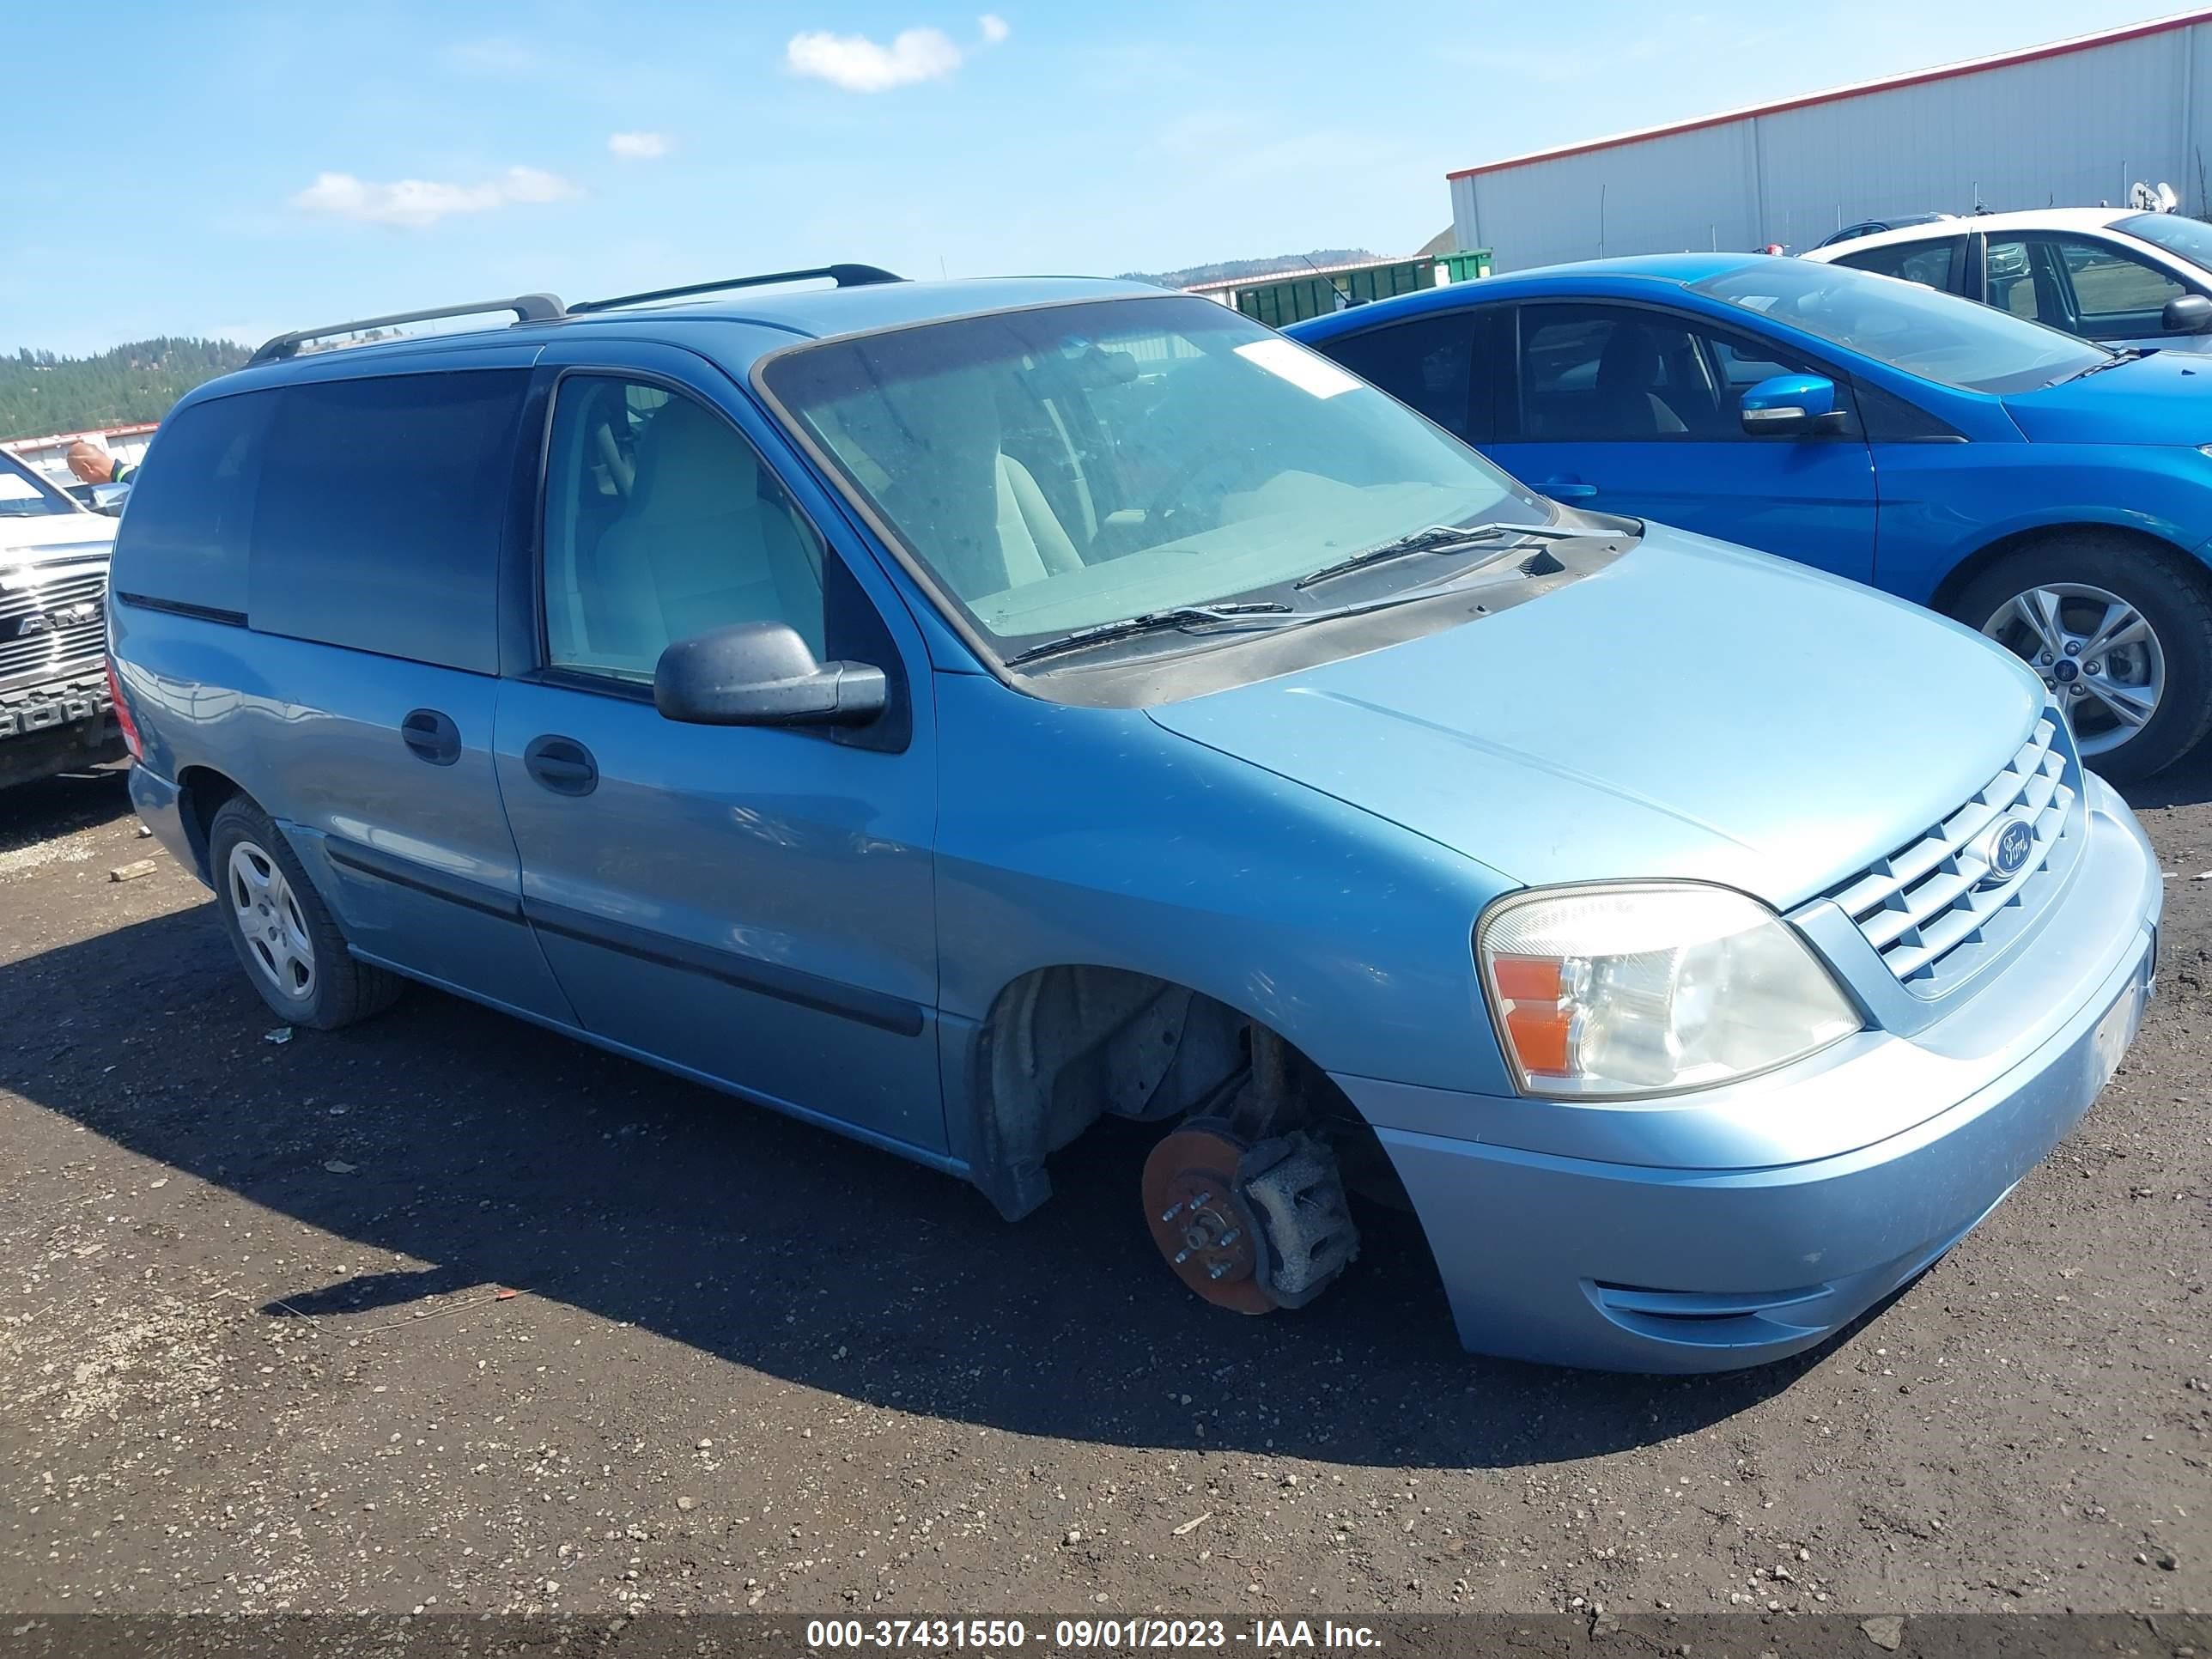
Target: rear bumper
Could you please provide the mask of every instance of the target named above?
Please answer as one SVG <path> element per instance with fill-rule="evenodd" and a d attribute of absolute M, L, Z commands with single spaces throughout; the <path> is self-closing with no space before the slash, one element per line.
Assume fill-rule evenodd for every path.
<path fill-rule="evenodd" d="M 1768 1363 L 1811 1347 L 1873 1307 L 1951 1248 L 2057 1144 L 2093 1102 L 2133 1034 L 2153 985 L 2160 890 L 2155 864 L 2126 809 L 2099 785 L 2087 870 L 2048 928 L 1964 1010 L 1907 1040 L 1875 1033 L 1835 1063 L 1791 1067 L 1737 1090 L 1728 1110 L 1747 1155 L 1777 1142 L 1756 1121 L 1847 1127 L 1855 1097 L 1869 1103 L 1864 1121 L 1899 1121 L 1896 1089 L 1920 1088 L 1905 1127 L 1856 1147 L 1794 1161 L 1729 1156 L 1711 1113 L 1683 1111 L 1678 1158 L 1666 1157 L 1665 1110 L 1646 1106 L 1631 1130 L 1610 1110 L 1587 1125 L 1589 1155 L 1576 1156 L 1574 1108 L 1553 1107 L 1540 1149 L 1437 1132 L 1449 1126 L 1433 1097 L 1408 1108 L 1404 1091 L 1350 1078 L 1338 1079 L 1371 1120 L 1413 1202 L 1440 1269 L 1462 1344 L 1471 1350 L 1548 1363 L 1639 1372 L 1705 1372 Z M 1463 1097 L 1464 1123 L 1511 1133 L 1528 1106 Z"/>
<path fill-rule="evenodd" d="M 140 763 L 131 768 L 129 787 L 132 805 L 138 817 L 178 862 L 205 882 L 208 878 L 183 814 L 180 787 Z"/>

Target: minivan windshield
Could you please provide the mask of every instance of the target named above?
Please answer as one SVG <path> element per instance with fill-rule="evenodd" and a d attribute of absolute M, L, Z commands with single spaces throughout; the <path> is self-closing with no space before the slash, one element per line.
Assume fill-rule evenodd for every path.
<path fill-rule="evenodd" d="M 761 379 L 772 400 L 814 440 L 878 519 L 1000 649 L 1274 588 L 1286 623 L 1325 606 L 1297 599 L 1297 580 L 1435 526 L 1549 522 L 1552 510 L 1468 447 L 1326 359 L 1208 299 L 1166 295 L 1036 307 L 915 325 L 792 349 L 766 362 Z M 1367 599 L 1386 586 L 1433 581 L 1438 568 L 1427 556 L 1376 563 L 1371 574 L 1340 583 Z"/>
<path fill-rule="evenodd" d="M 1692 285 L 1697 290 L 1879 361 L 1907 374 L 1966 390 L 2008 394 L 2044 386 L 2112 359 L 2112 354 L 2092 343 L 1993 308 L 1899 278 L 1786 257 L 1761 258 Z"/>
<path fill-rule="evenodd" d="M 2146 212 L 2118 221 L 2112 228 L 2160 248 L 2212 272 L 2212 222 L 2178 214 Z"/>

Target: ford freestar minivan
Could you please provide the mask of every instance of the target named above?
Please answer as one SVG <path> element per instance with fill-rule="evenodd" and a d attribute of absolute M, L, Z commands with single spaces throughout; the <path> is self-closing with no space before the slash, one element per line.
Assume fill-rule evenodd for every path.
<path fill-rule="evenodd" d="M 116 549 L 112 643 L 143 817 L 208 882 L 251 983 L 285 1020 L 336 1027 L 420 979 L 971 1180 L 1011 1218 L 1047 1200 L 1049 1158 L 1109 1113 L 1160 1127 L 1128 1213 L 1192 1291 L 1249 1314 L 1357 1292 L 1359 1194 L 1411 1201 L 1469 1348 L 1590 1366 L 1697 1371 L 1772 1360 L 1832 1334 L 1942 1255 L 2067 1133 L 2121 1060 L 2154 981 L 2159 873 L 2130 813 L 2081 763 L 2039 680 L 1994 642 L 1864 587 L 1660 526 L 1559 508 L 1339 367 L 1210 301 L 1127 283 L 1054 279 L 924 284 L 836 266 L 833 289 L 727 283 L 573 307 L 526 295 L 509 327 L 301 355 L 292 335 L 179 404 L 152 446 Z"/>

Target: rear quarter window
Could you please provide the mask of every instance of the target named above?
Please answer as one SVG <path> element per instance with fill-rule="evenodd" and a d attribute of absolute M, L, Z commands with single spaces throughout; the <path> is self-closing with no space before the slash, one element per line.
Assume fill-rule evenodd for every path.
<path fill-rule="evenodd" d="M 473 370 L 299 384 L 283 388 L 281 416 L 266 433 L 250 544 L 247 616 L 253 629 L 488 674 L 497 671 L 495 591 L 500 536 L 511 495 L 517 439 L 529 377 L 526 370 Z"/>
<path fill-rule="evenodd" d="M 1486 439 L 1492 378 L 1480 343 L 1488 333 L 1488 320 L 1467 311 L 1450 311 L 1377 327 L 1322 342 L 1319 349 L 1374 385 L 1393 395 L 1466 441 Z"/>
<path fill-rule="evenodd" d="M 173 412 L 162 425 L 132 486 L 131 507 L 118 526 L 112 583 L 118 596 L 243 618 L 247 610 L 247 550 L 263 447 L 281 392 L 271 390 L 203 401 Z"/>

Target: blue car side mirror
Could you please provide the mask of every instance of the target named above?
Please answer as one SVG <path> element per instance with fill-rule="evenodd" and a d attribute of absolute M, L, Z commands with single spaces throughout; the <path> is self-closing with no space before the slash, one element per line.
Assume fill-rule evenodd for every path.
<path fill-rule="evenodd" d="M 1741 395 L 1739 415 L 1744 429 L 1752 434 L 1801 434 L 1842 430 L 1847 418 L 1833 380 L 1816 375 L 1782 375 L 1759 381 Z"/>

